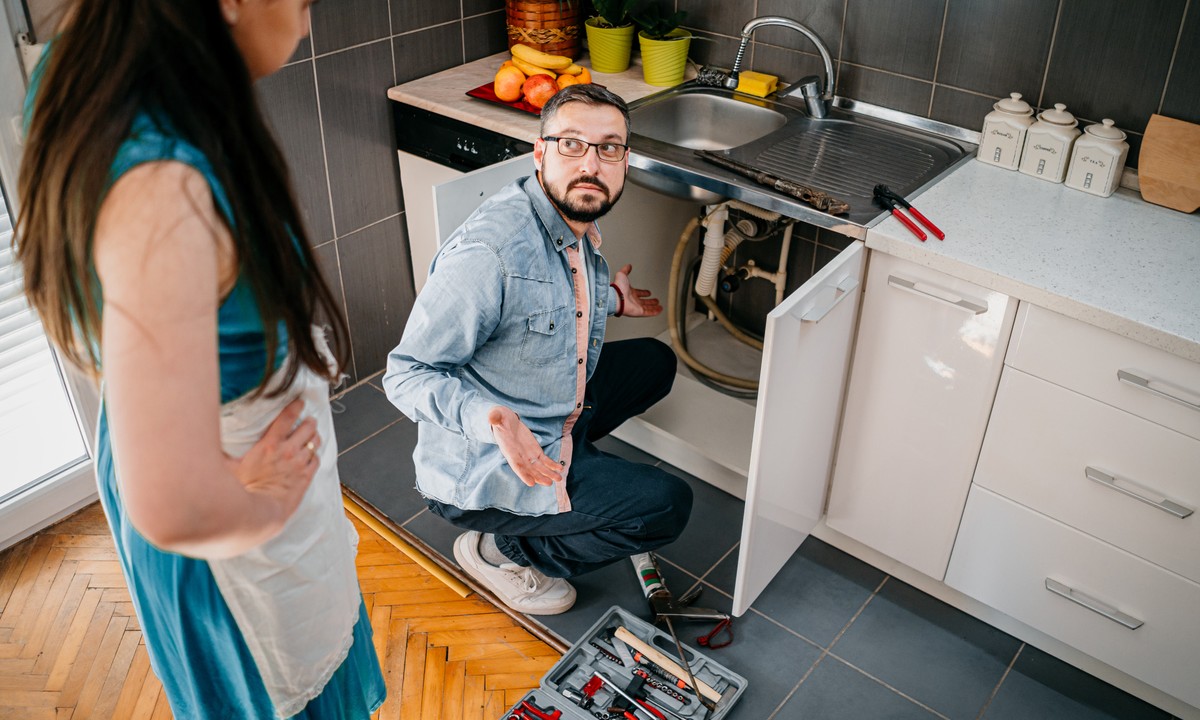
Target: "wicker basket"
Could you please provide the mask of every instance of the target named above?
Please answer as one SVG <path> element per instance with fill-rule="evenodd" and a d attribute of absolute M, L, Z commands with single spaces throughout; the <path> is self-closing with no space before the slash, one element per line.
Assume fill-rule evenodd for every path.
<path fill-rule="evenodd" d="M 549 53 L 569 56 L 576 59 L 581 55 L 582 41 L 582 0 L 506 0 L 508 47 L 521 43 Z"/>

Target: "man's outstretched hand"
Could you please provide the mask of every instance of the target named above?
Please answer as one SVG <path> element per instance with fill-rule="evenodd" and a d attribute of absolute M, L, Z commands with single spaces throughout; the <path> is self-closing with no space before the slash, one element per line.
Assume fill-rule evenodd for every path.
<path fill-rule="evenodd" d="M 659 315 L 662 311 L 662 307 L 659 301 L 651 296 L 651 291 L 642 289 L 633 288 L 630 284 L 628 277 L 632 270 L 632 264 L 627 264 L 616 273 L 613 282 L 624 297 L 624 307 L 622 315 L 632 317 L 651 317 Z"/>
<path fill-rule="evenodd" d="M 488 420 L 500 450 L 518 477 L 528 486 L 540 485 L 547 486 L 562 478 L 562 466 L 544 453 L 532 431 L 522 422 L 517 414 L 509 408 L 501 406 L 495 406 L 489 411 Z"/>

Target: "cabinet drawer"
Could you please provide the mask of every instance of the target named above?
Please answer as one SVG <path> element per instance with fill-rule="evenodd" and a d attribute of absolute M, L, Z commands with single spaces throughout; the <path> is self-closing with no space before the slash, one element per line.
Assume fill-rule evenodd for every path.
<path fill-rule="evenodd" d="M 1024 623 L 1192 705 L 1200 705 L 1200 683 L 1196 682 L 1200 656 L 1200 623 L 1196 622 L 1196 608 L 1200 606 L 1200 586 L 975 485 L 971 490 L 945 583 Z M 1138 627 L 1134 630 L 1080 603 L 1090 604 Z M 1047 579 L 1063 592 L 1074 594 L 1074 601 L 1049 590 Z"/>
<path fill-rule="evenodd" d="M 1200 440 L 1200 365 L 1125 337 L 1023 302 L 1013 332 L 1006 364 L 1196 438 Z"/>
<path fill-rule="evenodd" d="M 1200 506 L 1200 442 L 1181 434 L 1009 367 L 1003 374 L 973 482 L 1200 583 L 1200 513 L 1186 514 Z M 1109 478 L 1116 478 L 1116 487 L 1107 484 Z"/>

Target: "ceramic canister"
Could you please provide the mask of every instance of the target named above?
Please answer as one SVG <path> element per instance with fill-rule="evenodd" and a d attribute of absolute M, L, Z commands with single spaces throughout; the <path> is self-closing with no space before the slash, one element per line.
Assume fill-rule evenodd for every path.
<path fill-rule="evenodd" d="M 1101 124 L 1086 127 L 1083 134 L 1075 143 L 1065 183 L 1069 187 L 1105 197 L 1110 196 L 1118 188 L 1129 149 L 1125 133 L 1114 127 L 1114 120 L 1104 119 Z"/>
<path fill-rule="evenodd" d="M 1022 94 L 1013 92 L 1008 98 L 999 101 L 993 105 L 994 110 L 985 117 L 977 160 L 1011 170 L 1017 169 L 1028 128 L 1033 124 L 1033 111 L 1029 104 L 1022 99 Z"/>
<path fill-rule="evenodd" d="M 1059 183 L 1063 182 L 1066 172 L 1072 144 L 1079 135 L 1078 122 L 1072 114 L 1067 112 L 1064 104 L 1058 103 L 1051 109 L 1043 111 L 1027 132 L 1019 168 L 1020 172 L 1052 182 Z"/>

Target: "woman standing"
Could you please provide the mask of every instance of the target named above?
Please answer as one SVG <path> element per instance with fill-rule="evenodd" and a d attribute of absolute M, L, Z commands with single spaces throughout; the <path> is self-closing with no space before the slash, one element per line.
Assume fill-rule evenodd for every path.
<path fill-rule="evenodd" d="M 175 714 L 179 718 L 366 718 L 382 703 L 385 691 L 354 569 L 356 536 L 342 509 L 327 388 L 344 362 L 345 328 L 309 247 L 281 155 L 258 110 L 251 83 L 283 66 L 309 29 L 309 0 L 78 0 L 39 65 L 27 103 L 28 136 L 18 185 L 22 204 L 15 241 L 28 295 L 62 354 L 101 379 L 102 405 L 95 450 L 100 493 L 151 658 Z M 333 360 L 317 322 L 330 322 L 341 359 Z"/>

